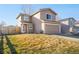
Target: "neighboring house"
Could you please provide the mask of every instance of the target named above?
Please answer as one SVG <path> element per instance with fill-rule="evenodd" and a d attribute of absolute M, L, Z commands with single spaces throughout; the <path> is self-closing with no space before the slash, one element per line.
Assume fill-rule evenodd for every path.
<path fill-rule="evenodd" d="M 15 34 L 16 32 L 16 26 L 10 25 L 8 26 L 7 27 L 7 34 Z"/>
<path fill-rule="evenodd" d="M 0 36 L 2 32 L 2 25 L 0 25 Z"/>
<path fill-rule="evenodd" d="M 75 24 L 76 20 L 74 18 L 70 17 L 71 18 L 68 18 L 60 20 L 61 24 L 61 31 L 63 34 L 67 34 L 73 32 L 73 28 Z"/>
<path fill-rule="evenodd" d="M 74 26 L 73 29 L 73 34 L 79 34 L 79 21 L 76 21 Z"/>
<path fill-rule="evenodd" d="M 17 19 L 17 23 L 18 25 L 21 29 L 21 33 L 40 33 L 53 34 L 60 34 L 61 32 L 61 25 L 59 20 L 57 20 L 57 13 L 52 10 L 49 8 L 43 8 L 45 9 L 41 9 L 37 12 L 32 15 L 30 15 L 22 13 L 19 14 L 16 19 Z"/>

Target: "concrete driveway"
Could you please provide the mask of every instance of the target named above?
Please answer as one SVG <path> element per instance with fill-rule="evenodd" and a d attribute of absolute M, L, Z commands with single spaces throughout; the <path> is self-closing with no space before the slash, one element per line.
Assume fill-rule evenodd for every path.
<path fill-rule="evenodd" d="M 52 35 L 60 38 L 63 37 L 61 38 L 72 40 L 79 41 L 79 36 L 69 35 Z"/>

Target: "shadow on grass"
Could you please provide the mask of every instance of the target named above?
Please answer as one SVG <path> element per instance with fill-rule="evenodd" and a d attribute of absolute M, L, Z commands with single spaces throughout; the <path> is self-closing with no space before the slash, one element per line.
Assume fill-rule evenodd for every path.
<path fill-rule="evenodd" d="M 0 41 L 0 54 L 3 54 L 4 53 L 3 49 L 4 51 L 3 44 L 3 36 L 2 34 Z"/>
<path fill-rule="evenodd" d="M 7 35 L 5 35 L 5 36 L 7 43 L 8 47 L 9 47 L 12 54 L 17 54 L 16 50 L 13 46 L 13 45 L 10 41 Z"/>

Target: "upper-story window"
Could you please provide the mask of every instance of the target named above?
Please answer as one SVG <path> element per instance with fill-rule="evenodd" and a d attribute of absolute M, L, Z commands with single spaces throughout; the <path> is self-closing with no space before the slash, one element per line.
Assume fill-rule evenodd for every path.
<path fill-rule="evenodd" d="M 24 20 L 27 21 L 29 21 L 29 16 L 24 16 Z"/>
<path fill-rule="evenodd" d="M 46 14 L 46 19 L 49 20 L 55 20 L 55 15 L 51 14 L 53 15 L 49 14 Z"/>
<path fill-rule="evenodd" d="M 46 16 L 47 19 L 52 19 L 52 15 L 48 14 Z"/>

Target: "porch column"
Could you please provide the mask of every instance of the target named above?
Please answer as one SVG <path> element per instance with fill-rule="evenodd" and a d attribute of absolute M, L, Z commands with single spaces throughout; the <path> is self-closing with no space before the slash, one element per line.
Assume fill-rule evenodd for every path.
<path fill-rule="evenodd" d="M 61 24 L 59 24 L 59 33 L 61 33 Z"/>
<path fill-rule="evenodd" d="M 27 23 L 27 33 L 29 33 L 29 27 Z"/>
<path fill-rule="evenodd" d="M 21 33 L 24 33 L 23 23 L 22 25 L 21 23 Z"/>
<path fill-rule="evenodd" d="M 45 32 L 45 23 L 42 23 L 42 28 L 44 34 Z"/>

